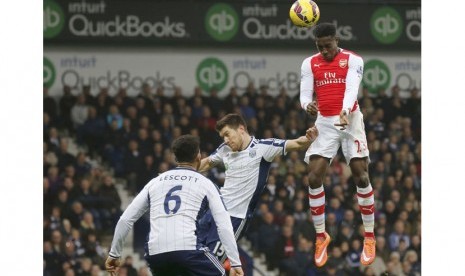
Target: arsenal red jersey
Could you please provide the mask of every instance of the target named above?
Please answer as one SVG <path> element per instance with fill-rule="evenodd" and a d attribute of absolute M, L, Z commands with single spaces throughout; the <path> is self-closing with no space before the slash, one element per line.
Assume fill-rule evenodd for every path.
<path fill-rule="evenodd" d="M 300 99 L 302 108 L 306 109 L 308 104 L 313 101 L 313 94 L 315 91 L 319 110 L 321 115 L 326 116 L 330 116 L 339 115 L 342 109 L 353 111 L 358 109 L 357 98 L 360 83 L 363 76 L 363 60 L 360 56 L 345 50 L 341 49 L 331 62 L 327 62 L 320 53 L 307 58 L 302 62 L 301 73 Z"/>

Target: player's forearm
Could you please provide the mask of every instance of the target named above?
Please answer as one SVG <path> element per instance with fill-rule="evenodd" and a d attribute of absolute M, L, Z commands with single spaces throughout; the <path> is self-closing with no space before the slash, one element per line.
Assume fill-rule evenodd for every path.
<path fill-rule="evenodd" d="M 307 106 L 312 102 L 313 94 L 312 92 L 305 92 L 301 90 L 300 95 L 300 102 L 302 109 L 306 111 L 307 110 Z"/>
<path fill-rule="evenodd" d="M 219 192 L 220 191 L 216 190 L 209 195 L 208 194 L 208 198 L 213 218 L 217 227 L 218 235 L 232 266 L 240 266 L 241 264 L 238 251 L 233 229 L 231 222 L 230 216 L 220 196 L 219 196 Z"/>
<path fill-rule="evenodd" d="M 348 86 L 345 92 L 342 109 L 348 111 L 348 113 L 351 111 L 354 106 L 357 99 L 358 91 L 358 85 L 351 87 Z"/>
<path fill-rule="evenodd" d="M 125 238 L 131 229 L 132 227 L 126 220 L 122 218 L 121 217 L 116 226 L 115 232 L 111 246 L 110 250 L 109 255 L 114 258 L 119 258 L 122 254 L 122 250 Z"/>
<path fill-rule="evenodd" d="M 231 223 L 229 214 L 225 210 L 225 212 L 215 217 L 215 222 L 218 227 L 218 234 L 223 246 L 232 266 L 241 266 L 237 245 Z"/>
<path fill-rule="evenodd" d="M 149 184 L 144 187 L 144 188 L 134 199 L 123 213 L 117 223 L 109 255 L 116 258 L 121 256 L 124 241 L 127 235 L 132 228 L 134 224 L 148 209 L 148 188 Z"/>
<path fill-rule="evenodd" d="M 286 152 L 296 150 L 305 150 L 310 146 L 311 142 L 306 136 L 302 136 L 296 139 L 290 140 L 286 143 Z"/>

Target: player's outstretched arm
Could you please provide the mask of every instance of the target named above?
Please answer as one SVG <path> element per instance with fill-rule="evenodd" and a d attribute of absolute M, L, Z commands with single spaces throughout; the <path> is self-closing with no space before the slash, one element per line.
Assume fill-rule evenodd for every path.
<path fill-rule="evenodd" d="M 306 131 L 306 135 L 292 140 L 288 140 L 286 143 L 286 152 L 296 150 L 306 150 L 310 145 L 316 138 L 318 134 L 318 130 L 315 126 L 310 128 Z"/>

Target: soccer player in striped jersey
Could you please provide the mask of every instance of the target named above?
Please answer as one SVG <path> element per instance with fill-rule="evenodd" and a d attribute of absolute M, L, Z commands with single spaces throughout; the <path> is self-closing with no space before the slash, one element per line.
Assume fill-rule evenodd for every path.
<path fill-rule="evenodd" d="M 225 204 L 229 213 L 237 241 L 245 229 L 247 221 L 251 219 L 260 195 L 264 189 L 272 161 L 277 155 L 285 155 L 288 151 L 299 150 L 306 150 L 319 132 L 315 127 L 308 129 L 306 135 L 292 140 L 272 139 L 257 139 L 248 133 L 246 123 L 242 116 L 235 114 L 228 114 L 217 122 L 216 129 L 224 141 L 210 156 L 203 159 L 199 171 L 205 171 L 215 166 L 224 165 L 225 169 L 225 182 L 221 190 Z M 217 233 L 215 224 L 211 219 L 211 214 L 207 213 L 201 220 L 201 231 L 199 236 L 211 250 L 223 262 L 226 258 L 223 247 Z"/>
<path fill-rule="evenodd" d="M 374 197 L 368 174 L 369 152 L 367 145 L 363 119 L 357 100 L 359 86 L 363 76 L 363 59 L 352 52 L 339 48 L 336 33 L 336 27 L 329 23 L 320 23 L 314 29 L 316 44 L 319 53 L 305 59 L 302 64 L 301 71 L 300 101 L 303 109 L 313 116 L 318 115 L 315 124 L 319 130 L 319 135 L 306 152 L 305 160 L 309 165 L 309 203 L 317 235 L 315 246 L 315 263 L 319 268 L 327 262 L 327 248 L 331 239 L 325 230 L 325 195 L 323 184 L 326 171 L 340 146 L 350 168 L 356 185 L 358 202 L 365 231 L 364 244 L 360 260 L 363 265 L 370 265 L 375 259 L 374 214 Z M 316 93 L 316 102 L 312 99 Z"/>
<path fill-rule="evenodd" d="M 197 171 L 201 161 L 198 138 L 191 135 L 183 135 L 175 140 L 172 144 L 172 149 L 178 165 L 176 168 L 163 173 L 151 180 L 135 198 L 123 213 L 116 226 L 115 232 L 108 258 L 105 264 L 106 270 L 114 275 L 121 256 L 124 239 L 135 222 L 146 212 L 150 211 L 150 230 L 145 248 L 146 252 L 145 257 L 153 275 L 225 275 L 225 271 L 222 265 L 210 251 L 199 243 L 197 235 L 198 220 L 206 211 L 209 207 L 215 221 L 220 238 L 223 243 L 231 265 L 230 275 L 243 275 L 238 250 L 229 216 L 219 190 L 216 185 Z"/>

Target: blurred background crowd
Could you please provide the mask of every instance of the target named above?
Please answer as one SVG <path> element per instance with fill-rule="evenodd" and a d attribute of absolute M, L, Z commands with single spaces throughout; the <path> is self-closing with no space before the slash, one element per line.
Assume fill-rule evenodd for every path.
<path fill-rule="evenodd" d="M 116 181 L 120 181 L 132 197 L 152 178 L 175 166 L 169 147 L 172 140 L 185 133 L 200 136 L 202 153 L 206 157 L 223 142 L 215 130 L 216 121 L 227 113 L 239 113 L 247 120 L 249 132 L 257 138 L 295 138 L 304 134 L 306 129 L 314 124 L 315 118 L 311 118 L 301 109 L 298 95 L 290 97 L 284 88 L 275 96 L 270 96 L 266 87 L 255 87 L 252 83 L 241 93 L 232 86 L 225 97 L 218 97 L 218 91 L 212 90 L 204 94 L 199 87 L 183 89 L 194 89 L 193 97 L 185 97 L 180 86 L 168 95 L 162 87 L 154 88 L 144 84 L 138 96 L 130 97 L 122 87 L 114 96 L 105 88 L 93 92 L 88 85 L 77 91 L 65 86 L 60 97 L 51 97 L 44 87 L 43 107 L 43 194 L 44 206 L 43 241 L 44 275 L 102 275 L 104 262 L 115 225 L 122 212 L 121 199 L 115 186 Z M 382 90 L 372 95 L 365 88 L 358 99 L 364 116 L 371 162 L 369 171 L 371 182 L 375 191 L 377 259 L 370 267 L 361 267 L 359 260 L 362 247 L 363 229 L 355 192 L 355 187 L 345 160 L 340 153 L 332 162 L 324 183 L 326 194 L 326 229 L 333 239 L 329 249 L 330 258 L 324 268 L 318 270 L 313 263 L 315 233 L 308 206 L 308 167 L 303 161 L 304 152 L 293 152 L 274 160 L 265 189 L 261 197 L 255 216 L 244 237 L 249 240 L 256 255 L 265 254 L 268 268 L 280 270 L 282 275 L 387 275 L 408 276 L 421 274 L 421 102 L 420 91 L 412 89 L 408 98 L 400 98 L 399 88 L 395 86 L 386 91 Z M 136 252 L 142 252 L 147 230 L 147 220 L 143 217 L 134 227 L 134 247 Z M 119 275 L 149 275 L 146 267 L 135 268 L 129 255 Z M 216 168 L 205 174 L 221 187 L 224 181 L 224 170 Z M 73 152 L 69 145 L 78 145 Z"/>

